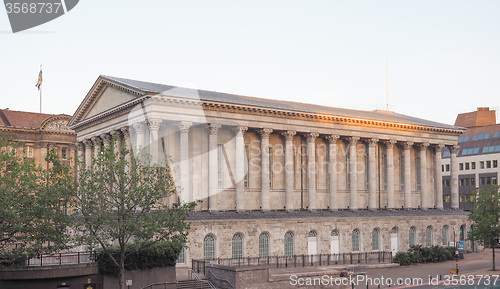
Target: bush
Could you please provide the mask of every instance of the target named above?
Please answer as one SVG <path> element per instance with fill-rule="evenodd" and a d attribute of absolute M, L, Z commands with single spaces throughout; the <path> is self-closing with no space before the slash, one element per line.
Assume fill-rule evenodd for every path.
<path fill-rule="evenodd" d="M 127 245 L 125 255 L 125 270 L 146 270 L 158 267 L 175 266 L 177 258 L 182 249 L 182 244 L 178 242 L 160 242 L 141 249 L 140 250 L 141 244 L 137 243 Z M 118 276 L 119 269 L 108 255 L 101 249 L 97 251 L 97 260 L 100 273 L 109 276 Z M 120 262 L 120 252 L 118 247 L 113 247 L 107 250 L 117 262 Z"/>
<path fill-rule="evenodd" d="M 398 252 L 393 260 L 394 263 L 397 263 L 403 266 L 419 263 L 442 262 L 454 259 L 454 253 L 456 249 L 455 247 L 449 247 L 445 248 L 441 246 L 424 247 L 421 245 L 415 245 L 411 246 L 408 252 Z"/>

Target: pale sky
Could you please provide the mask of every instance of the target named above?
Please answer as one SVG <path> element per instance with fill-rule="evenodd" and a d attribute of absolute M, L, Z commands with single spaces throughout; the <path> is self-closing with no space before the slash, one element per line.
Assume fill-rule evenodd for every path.
<path fill-rule="evenodd" d="M 194 1 L 189 0 L 165 1 L 82 0 L 75 8 L 62 17 L 24 32 L 12 33 L 5 8 L 0 8 L 0 108 L 39 112 L 39 95 L 35 86 L 40 64 L 44 65 L 43 112 L 73 114 L 99 75 L 107 75 L 159 83 L 267 98 L 304 102 L 330 106 L 368 110 L 386 107 L 386 62 L 389 61 L 389 105 L 395 112 L 453 125 L 457 113 L 482 106 L 500 107 L 500 1 L 460 1 L 456 0 L 424 1 L 331 0 L 319 1 Z"/>

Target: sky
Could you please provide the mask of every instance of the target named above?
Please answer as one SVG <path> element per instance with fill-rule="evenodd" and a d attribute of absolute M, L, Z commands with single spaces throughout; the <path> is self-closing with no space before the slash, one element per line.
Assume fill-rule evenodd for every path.
<path fill-rule="evenodd" d="M 453 125 L 458 113 L 473 110 L 477 107 L 500 108 L 500 1 L 493 0 L 473 1 L 450 0 L 430 1 L 371 0 L 249 1 L 204 1 L 190 0 L 166 1 L 83 0 L 68 13 L 52 21 L 23 32 L 12 33 L 5 7 L 0 8 L 0 108 L 40 112 L 39 93 L 35 86 L 40 66 L 43 65 L 42 112 L 73 115 L 100 74 L 206 90 L 364 110 L 385 109 L 387 104 L 387 87 L 389 92 L 389 109 L 399 113 Z"/>

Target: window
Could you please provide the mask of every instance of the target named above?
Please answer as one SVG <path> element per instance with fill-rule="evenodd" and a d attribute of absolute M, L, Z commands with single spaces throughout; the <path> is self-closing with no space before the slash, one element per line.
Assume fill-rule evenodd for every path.
<path fill-rule="evenodd" d="M 334 230 L 331 232 L 331 236 L 334 237 L 338 237 L 339 235 L 339 234 L 338 230 Z"/>
<path fill-rule="evenodd" d="M 416 229 L 415 227 L 411 227 L 409 231 L 409 245 L 410 247 L 416 245 Z"/>
<path fill-rule="evenodd" d="M 235 234 L 232 239 L 232 259 L 238 259 L 243 258 L 243 239 L 242 235 L 238 233 L 239 234 Z"/>
<path fill-rule="evenodd" d="M 449 172 L 450 170 L 450 165 L 448 164 L 446 164 L 446 171 Z"/>
<path fill-rule="evenodd" d="M 460 171 L 464 170 L 464 164 L 463 163 L 459 163 L 459 170 L 462 170 Z"/>
<path fill-rule="evenodd" d="M 448 227 L 446 224 L 444 227 L 443 225 L 442 232 L 442 244 L 443 246 L 448 245 Z"/>
<path fill-rule="evenodd" d="M 29 145 L 27 145 L 26 148 L 26 155 L 28 158 L 32 158 L 33 156 L 33 146 Z"/>
<path fill-rule="evenodd" d="M 447 203 L 451 202 L 451 198 L 450 195 L 444 195 L 444 202 Z"/>
<path fill-rule="evenodd" d="M 61 159 L 63 160 L 67 160 L 67 148 L 65 147 L 64 146 L 61 150 Z"/>
<path fill-rule="evenodd" d="M 284 237 L 284 250 L 285 256 L 293 256 L 294 254 L 294 237 L 293 233 L 289 231 L 289 232 L 286 233 Z"/>
<path fill-rule="evenodd" d="M 218 177 L 218 188 L 222 188 L 223 186 L 223 146 L 222 144 L 218 144 L 217 147 L 217 159 Z"/>
<path fill-rule="evenodd" d="M 493 185 L 497 185 L 497 177 L 491 177 L 491 184 Z"/>
<path fill-rule="evenodd" d="M 378 228 L 375 228 L 372 232 L 372 250 L 380 250 L 379 242 L 380 236 L 380 232 Z"/>
<path fill-rule="evenodd" d="M 360 251 L 360 231 L 358 229 L 354 229 L 352 233 L 352 251 Z"/>
<path fill-rule="evenodd" d="M 480 161 L 480 169 L 484 169 L 485 167 L 484 161 Z"/>
<path fill-rule="evenodd" d="M 184 264 L 186 263 L 185 256 L 185 247 L 183 247 L 180 252 L 178 258 L 176 262 L 178 264 Z"/>
<path fill-rule="evenodd" d="M 405 178 L 404 180 L 404 156 L 401 152 L 400 154 L 400 189 L 403 190 L 404 190 L 405 183 L 404 182 Z"/>
<path fill-rule="evenodd" d="M 450 180 L 448 179 L 444 179 L 443 182 L 443 187 L 449 187 L 450 185 Z"/>
<path fill-rule="evenodd" d="M 470 163 L 465 163 L 465 170 L 470 170 Z"/>
<path fill-rule="evenodd" d="M 465 179 L 460 179 L 459 184 L 459 186 L 464 186 L 465 184 Z"/>
<path fill-rule="evenodd" d="M 269 243 L 270 239 L 269 234 L 265 233 L 262 233 L 259 237 L 259 257 L 263 258 L 269 256 Z"/>
<path fill-rule="evenodd" d="M 204 239 L 203 250 L 204 256 L 204 260 L 212 261 L 215 260 L 215 237 L 212 235 L 207 235 Z"/>
<path fill-rule="evenodd" d="M 486 168 L 491 168 L 491 161 L 486 161 Z"/>
<path fill-rule="evenodd" d="M 442 172 L 444 172 L 445 171 L 444 166 L 443 164 L 442 166 Z"/>
<path fill-rule="evenodd" d="M 433 230 L 432 226 L 428 226 L 426 230 L 426 246 L 428 246 L 429 247 L 433 245 Z"/>
<path fill-rule="evenodd" d="M 500 137 L 500 132 L 496 132 L 493 134 L 493 138 L 497 138 Z"/>
<path fill-rule="evenodd" d="M 471 169 L 474 170 L 476 169 L 476 162 L 471 162 Z"/>
<path fill-rule="evenodd" d="M 497 160 L 493 160 L 493 168 L 497 168 L 498 166 L 498 164 Z"/>

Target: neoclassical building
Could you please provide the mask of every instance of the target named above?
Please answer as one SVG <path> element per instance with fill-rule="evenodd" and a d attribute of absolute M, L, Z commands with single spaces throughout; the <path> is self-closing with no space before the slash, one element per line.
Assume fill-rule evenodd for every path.
<path fill-rule="evenodd" d="M 190 259 L 236 258 L 255 256 L 384 251 L 404 251 L 412 244 L 435 245 L 448 243 L 459 226 L 468 226 L 466 213 L 458 209 L 458 164 L 454 153 L 450 159 L 451 175 L 451 209 L 443 209 L 441 157 L 444 148 L 454 151 L 458 149 L 458 136 L 465 130 L 461 128 L 386 111 L 362 111 L 190 89 L 100 75 L 69 122 L 70 128 L 76 130 L 81 159 L 89 165 L 93 157 L 115 134 L 120 140 L 116 146 L 128 146 L 138 152 L 145 152 L 158 159 L 167 158 L 172 163 L 178 194 L 165 201 L 172 203 L 197 200 L 203 201 L 190 216 L 192 224 L 188 245 L 179 261 L 189 263 Z"/>

